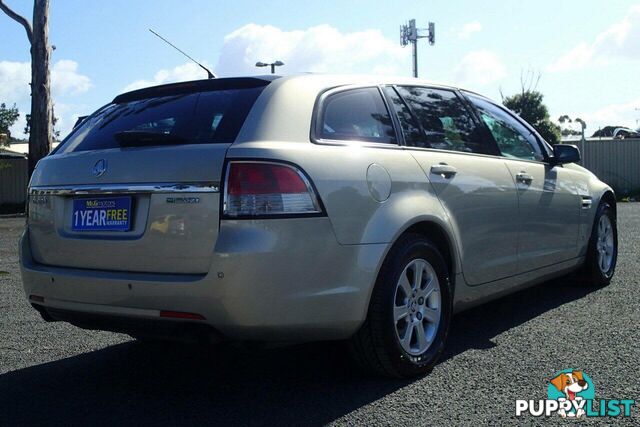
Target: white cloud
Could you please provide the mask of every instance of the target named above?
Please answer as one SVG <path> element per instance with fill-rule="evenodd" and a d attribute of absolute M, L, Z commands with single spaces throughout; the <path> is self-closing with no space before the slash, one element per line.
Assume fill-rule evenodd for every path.
<path fill-rule="evenodd" d="M 51 72 L 51 83 L 54 96 L 59 95 L 78 95 L 87 92 L 92 86 L 90 79 L 84 75 L 78 74 L 78 63 L 71 60 L 58 60 L 53 66 Z"/>
<path fill-rule="evenodd" d="M 9 104 L 17 103 L 29 98 L 30 89 L 29 88 L 31 68 L 29 62 L 22 62 L 0 61 L 0 101 Z"/>
<path fill-rule="evenodd" d="M 207 78 L 206 72 L 196 64 L 192 62 L 189 62 L 182 65 L 177 66 L 172 69 L 162 69 L 155 73 L 154 77 L 151 79 L 141 79 L 133 82 L 126 86 L 122 91 L 125 92 L 141 88 L 168 83 L 201 79 Z M 212 69 L 211 65 L 205 61 L 201 61 L 204 66 L 210 69 Z"/>
<path fill-rule="evenodd" d="M 465 39 L 471 36 L 473 33 L 478 32 L 482 30 L 482 26 L 480 22 L 478 21 L 475 21 L 465 24 L 462 28 L 458 33 L 458 38 L 461 39 Z"/>
<path fill-rule="evenodd" d="M 640 111 L 635 110 L 640 107 L 640 96 L 625 102 L 607 105 L 596 110 L 592 111 L 574 113 L 571 117 L 581 117 L 587 124 L 587 135 L 593 134 L 599 127 L 603 127 L 608 125 L 629 127 L 634 129 L 638 128 L 639 124 L 636 120 L 640 119 Z"/>
<path fill-rule="evenodd" d="M 268 73 L 268 69 L 257 69 L 254 64 L 259 61 L 266 62 L 281 60 L 286 64 L 279 72 L 287 74 L 299 72 L 390 74 L 407 74 L 410 70 L 410 53 L 399 46 L 396 40 L 389 40 L 378 30 L 372 29 L 349 33 L 343 33 L 329 25 L 320 25 L 303 30 L 287 31 L 267 25 L 248 24 L 234 31 L 225 37 L 216 71 L 224 76 Z"/>
<path fill-rule="evenodd" d="M 0 61 L 0 98 L 5 102 L 17 103 L 29 98 L 30 94 L 29 84 L 31 80 L 31 69 L 30 62 L 22 62 Z M 89 77 L 78 73 L 78 63 L 71 60 L 59 60 L 52 66 L 51 73 L 51 81 L 53 96 L 59 96 L 76 95 L 84 93 L 91 88 L 91 82 Z"/>
<path fill-rule="evenodd" d="M 640 4 L 631 7 L 623 19 L 598 35 L 592 43 L 582 42 L 572 48 L 547 67 L 547 71 L 554 72 L 567 71 L 581 68 L 587 65 L 603 65 L 618 59 L 638 60 L 640 56 Z"/>
<path fill-rule="evenodd" d="M 63 135 L 70 130 L 74 122 L 70 108 L 58 100 L 63 98 L 76 96 L 86 92 L 93 86 L 89 77 L 78 73 L 78 62 L 63 59 L 54 63 L 51 69 L 51 76 L 52 96 L 55 107 L 55 114 L 59 121 L 56 127 Z M 25 116 L 30 110 L 30 95 L 31 67 L 29 62 L 0 61 L 0 101 L 10 105 L 16 104 L 21 114 L 20 118 L 11 128 L 12 134 L 18 137 L 24 137 L 23 131 L 25 124 Z"/>
<path fill-rule="evenodd" d="M 486 50 L 478 50 L 470 52 L 464 56 L 460 62 L 454 69 L 454 76 L 455 82 L 463 86 L 469 87 L 484 86 L 500 81 L 506 76 L 506 69 L 498 55 L 492 51 Z"/>
<path fill-rule="evenodd" d="M 396 41 L 385 38 L 379 30 L 367 30 L 349 33 L 343 33 L 328 25 L 315 26 L 305 30 L 287 31 L 267 25 L 248 24 L 232 32 L 225 37 L 217 65 L 213 71 L 220 76 L 268 74 L 269 68 L 256 68 L 255 63 L 259 61 L 268 62 L 280 60 L 286 64 L 277 71 L 287 74 L 302 72 L 385 74 L 408 74 L 410 70 L 410 52 L 401 48 Z M 194 63 L 189 62 L 171 69 L 160 69 L 152 78 L 136 80 L 122 90 L 127 91 L 160 84 L 206 78 L 205 72 Z M 204 61 L 204 65 L 212 69 L 211 65 Z"/>

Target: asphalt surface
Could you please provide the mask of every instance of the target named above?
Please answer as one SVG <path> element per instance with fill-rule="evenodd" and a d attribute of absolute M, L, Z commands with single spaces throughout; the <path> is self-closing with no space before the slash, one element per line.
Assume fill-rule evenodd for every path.
<path fill-rule="evenodd" d="M 354 367 L 340 343 L 321 343 L 271 349 L 261 349 L 230 345 L 205 349 L 180 345 L 155 345 L 139 343 L 119 334 L 84 331 L 62 323 L 45 323 L 23 298 L 19 272 L 17 242 L 23 226 L 22 219 L 0 219 L 0 426 L 92 424 L 187 425 L 204 424 L 243 425 L 409 425 L 444 425 L 567 424 L 566 419 L 515 418 L 515 399 L 545 399 L 548 382 L 557 371 L 567 368 L 583 369 L 594 381 L 597 399 L 640 399 L 639 370 L 640 356 L 638 260 L 640 256 L 640 204 L 619 205 L 620 251 L 616 275 L 609 288 L 588 289 L 564 279 L 550 282 L 463 313 L 454 319 L 445 357 L 429 376 L 409 382 L 367 377 Z M 630 419 L 588 419 L 584 423 L 639 425 L 640 409 L 636 402 Z"/>

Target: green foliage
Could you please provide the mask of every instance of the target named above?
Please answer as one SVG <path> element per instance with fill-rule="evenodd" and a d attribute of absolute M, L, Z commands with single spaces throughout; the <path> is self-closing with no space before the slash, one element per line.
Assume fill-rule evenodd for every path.
<path fill-rule="evenodd" d="M 10 162 L 6 160 L 0 160 L 0 171 L 6 169 L 10 169 L 12 166 Z"/>
<path fill-rule="evenodd" d="M 53 131 L 53 135 L 56 140 L 59 139 L 60 135 L 60 131 L 55 129 L 55 125 L 57 124 L 58 120 L 58 119 L 54 114 L 52 118 Z M 26 123 L 23 132 L 25 134 L 30 134 L 30 129 L 31 117 L 30 113 L 25 115 Z"/>
<path fill-rule="evenodd" d="M 523 90 L 523 92 L 504 98 L 503 102 L 505 106 L 516 113 L 535 128 L 544 139 L 551 144 L 556 144 L 560 143 L 561 133 L 560 127 L 553 123 L 550 119 L 547 107 L 543 104 L 543 95 L 539 92 L 535 90 Z"/>
<path fill-rule="evenodd" d="M 17 108 L 14 103 L 13 107 L 7 108 L 6 103 L 0 103 L 0 134 L 5 134 L 9 137 L 6 142 L 11 142 L 11 134 L 9 128 L 16 122 L 20 115 Z"/>
<path fill-rule="evenodd" d="M 576 118 L 572 120 L 569 115 L 563 115 L 558 118 L 558 121 L 561 125 L 561 132 L 562 136 L 567 136 L 571 135 L 576 136 L 583 136 L 584 131 L 587 127 L 586 122 L 580 118 Z M 576 123 L 580 125 L 580 130 L 576 130 L 575 127 L 571 127 L 571 123 Z"/>
<path fill-rule="evenodd" d="M 562 128 L 561 133 L 562 136 L 580 136 L 581 134 L 581 132 L 573 129 L 567 128 Z"/>

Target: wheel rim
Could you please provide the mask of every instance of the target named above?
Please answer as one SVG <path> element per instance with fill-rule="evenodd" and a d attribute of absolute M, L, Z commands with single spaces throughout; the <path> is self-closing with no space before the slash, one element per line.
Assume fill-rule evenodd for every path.
<path fill-rule="evenodd" d="M 598 265 L 602 273 L 608 273 L 612 266 L 615 249 L 613 228 L 611 221 L 608 216 L 604 215 L 600 217 L 598 225 L 597 241 Z"/>
<path fill-rule="evenodd" d="M 435 339 L 441 317 L 441 297 L 439 281 L 436 273 L 432 266 L 425 259 L 413 259 L 404 269 L 397 283 L 394 301 L 394 324 L 397 338 L 403 349 L 411 355 L 419 355 L 425 352 Z"/>

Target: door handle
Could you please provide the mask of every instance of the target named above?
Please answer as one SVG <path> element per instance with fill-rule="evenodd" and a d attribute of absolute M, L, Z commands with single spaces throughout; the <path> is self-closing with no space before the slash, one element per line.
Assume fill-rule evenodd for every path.
<path fill-rule="evenodd" d="M 522 183 L 527 184 L 527 185 L 531 184 L 534 179 L 532 176 L 523 171 L 517 174 L 516 175 L 516 181 Z"/>
<path fill-rule="evenodd" d="M 435 165 L 431 166 L 430 171 L 431 174 L 438 175 L 446 179 L 451 178 L 458 172 L 456 168 L 445 163 L 440 163 Z"/>

